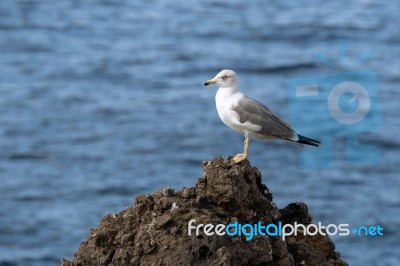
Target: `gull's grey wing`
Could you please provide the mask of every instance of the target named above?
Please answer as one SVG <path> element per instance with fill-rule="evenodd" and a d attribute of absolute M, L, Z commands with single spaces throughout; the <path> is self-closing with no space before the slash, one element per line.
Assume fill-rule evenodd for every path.
<path fill-rule="evenodd" d="M 241 124 L 247 121 L 253 124 L 260 125 L 262 129 L 257 133 L 262 135 L 286 139 L 290 140 L 294 137 L 295 131 L 286 123 L 272 113 L 272 111 L 261 103 L 255 100 L 248 97 L 244 97 L 235 105 L 233 109 L 238 113 Z"/>

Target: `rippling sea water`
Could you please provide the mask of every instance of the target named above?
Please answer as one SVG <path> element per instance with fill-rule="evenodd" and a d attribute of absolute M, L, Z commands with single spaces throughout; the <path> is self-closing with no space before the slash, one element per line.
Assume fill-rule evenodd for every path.
<path fill-rule="evenodd" d="M 384 237 L 333 237 L 337 249 L 351 265 L 398 265 L 400 261 L 398 249 L 400 221 L 399 138 L 400 123 L 397 116 L 400 94 L 400 33 L 398 28 L 400 8 L 396 1 L 378 3 L 371 0 L 319 2 L 290 1 L 270 2 L 257 0 L 252 2 L 215 0 L 175 2 L 171 1 L 32 1 L 2 0 L 0 4 L 0 259 L 0 265 L 56 265 L 62 257 L 71 258 L 92 227 L 96 227 L 101 217 L 107 213 L 120 211 L 130 205 L 135 195 L 152 192 L 169 185 L 179 190 L 182 186 L 192 186 L 201 174 L 201 161 L 211 159 L 217 155 L 227 156 L 241 151 L 243 137 L 224 126 L 217 116 L 214 102 L 215 88 L 203 88 L 202 83 L 223 68 L 233 68 L 240 76 L 242 88 L 247 94 L 262 101 L 282 117 L 289 121 L 288 97 L 285 82 L 292 77 L 328 72 L 327 68 L 315 60 L 315 54 L 323 53 L 335 59 L 339 56 L 338 40 L 347 40 L 349 65 L 365 50 L 372 50 L 371 56 L 363 65 L 377 72 L 382 130 L 364 135 L 364 140 L 374 144 L 381 152 L 381 160 L 375 164 L 361 165 L 349 164 L 339 151 L 346 145 L 342 137 L 337 140 L 333 168 L 311 169 L 300 168 L 297 159 L 301 148 L 287 144 L 253 141 L 251 147 L 250 162 L 259 168 L 279 207 L 295 201 L 307 202 L 315 222 L 362 225 L 380 225 L 384 227 Z M 308 126 L 316 132 L 323 124 L 312 124 Z M 319 114 L 309 113 L 310 119 Z"/>

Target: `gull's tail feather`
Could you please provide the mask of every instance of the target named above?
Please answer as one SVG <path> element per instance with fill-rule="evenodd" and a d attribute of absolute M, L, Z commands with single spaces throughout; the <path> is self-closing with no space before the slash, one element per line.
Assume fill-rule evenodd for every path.
<path fill-rule="evenodd" d="M 318 147 L 319 147 L 320 143 L 320 141 L 309 138 L 306 137 L 299 134 L 297 135 L 298 139 L 296 142 L 300 144 L 304 144 L 313 146 Z"/>

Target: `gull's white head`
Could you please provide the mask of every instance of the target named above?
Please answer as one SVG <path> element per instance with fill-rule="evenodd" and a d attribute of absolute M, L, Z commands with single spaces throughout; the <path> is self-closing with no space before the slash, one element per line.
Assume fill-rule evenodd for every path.
<path fill-rule="evenodd" d="M 235 72 L 234 71 L 229 69 L 225 69 L 220 72 L 212 79 L 205 81 L 204 86 L 206 86 L 212 84 L 216 84 L 223 88 L 228 87 L 236 87 L 237 83 L 238 83 L 238 79 Z"/>

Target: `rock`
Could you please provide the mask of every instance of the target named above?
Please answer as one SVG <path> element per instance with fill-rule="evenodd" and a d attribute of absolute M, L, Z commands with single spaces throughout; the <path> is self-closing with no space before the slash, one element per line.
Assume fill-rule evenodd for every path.
<path fill-rule="evenodd" d="M 283 241 L 281 237 L 256 235 L 250 241 L 246 241 L 246 236 L 208 235 L 202 229 L 197 236 L 194 228 L 188 236 L 188 221 L 195 219 L 193 225 L 206 224 L 228 224 L 232 223 L 249 224 L 278 224 L 281 220 L 282 224 L 302 223 L 307 226 L 312 221 L 305 203 L 292 203 L 280 211 L 272 201 L 272 195 L 262 181 L 260 172 L 247 161 L 236 164 L 230 159 L 217 158 L 211 161 L 205 161 L 202 166 L 204 173 L 193 188 L 185 188 L 177 192 L 168 187 L 151 195 L 138 195 L 133 206 L 117 214 L 106 215 L 102 220 L 99 227 L 90 231 L 88 239 L 82 242 L 72 261 L 62 259 L 61 266 L 114 265 L 281 265 L 337 265 L 344 266 L 348 264 L 340 259 L 340 254 L 334 250 L 335 246 L 328 236 L 319 234 L 312 236 L 297 235 L 288 237 Z"/>

